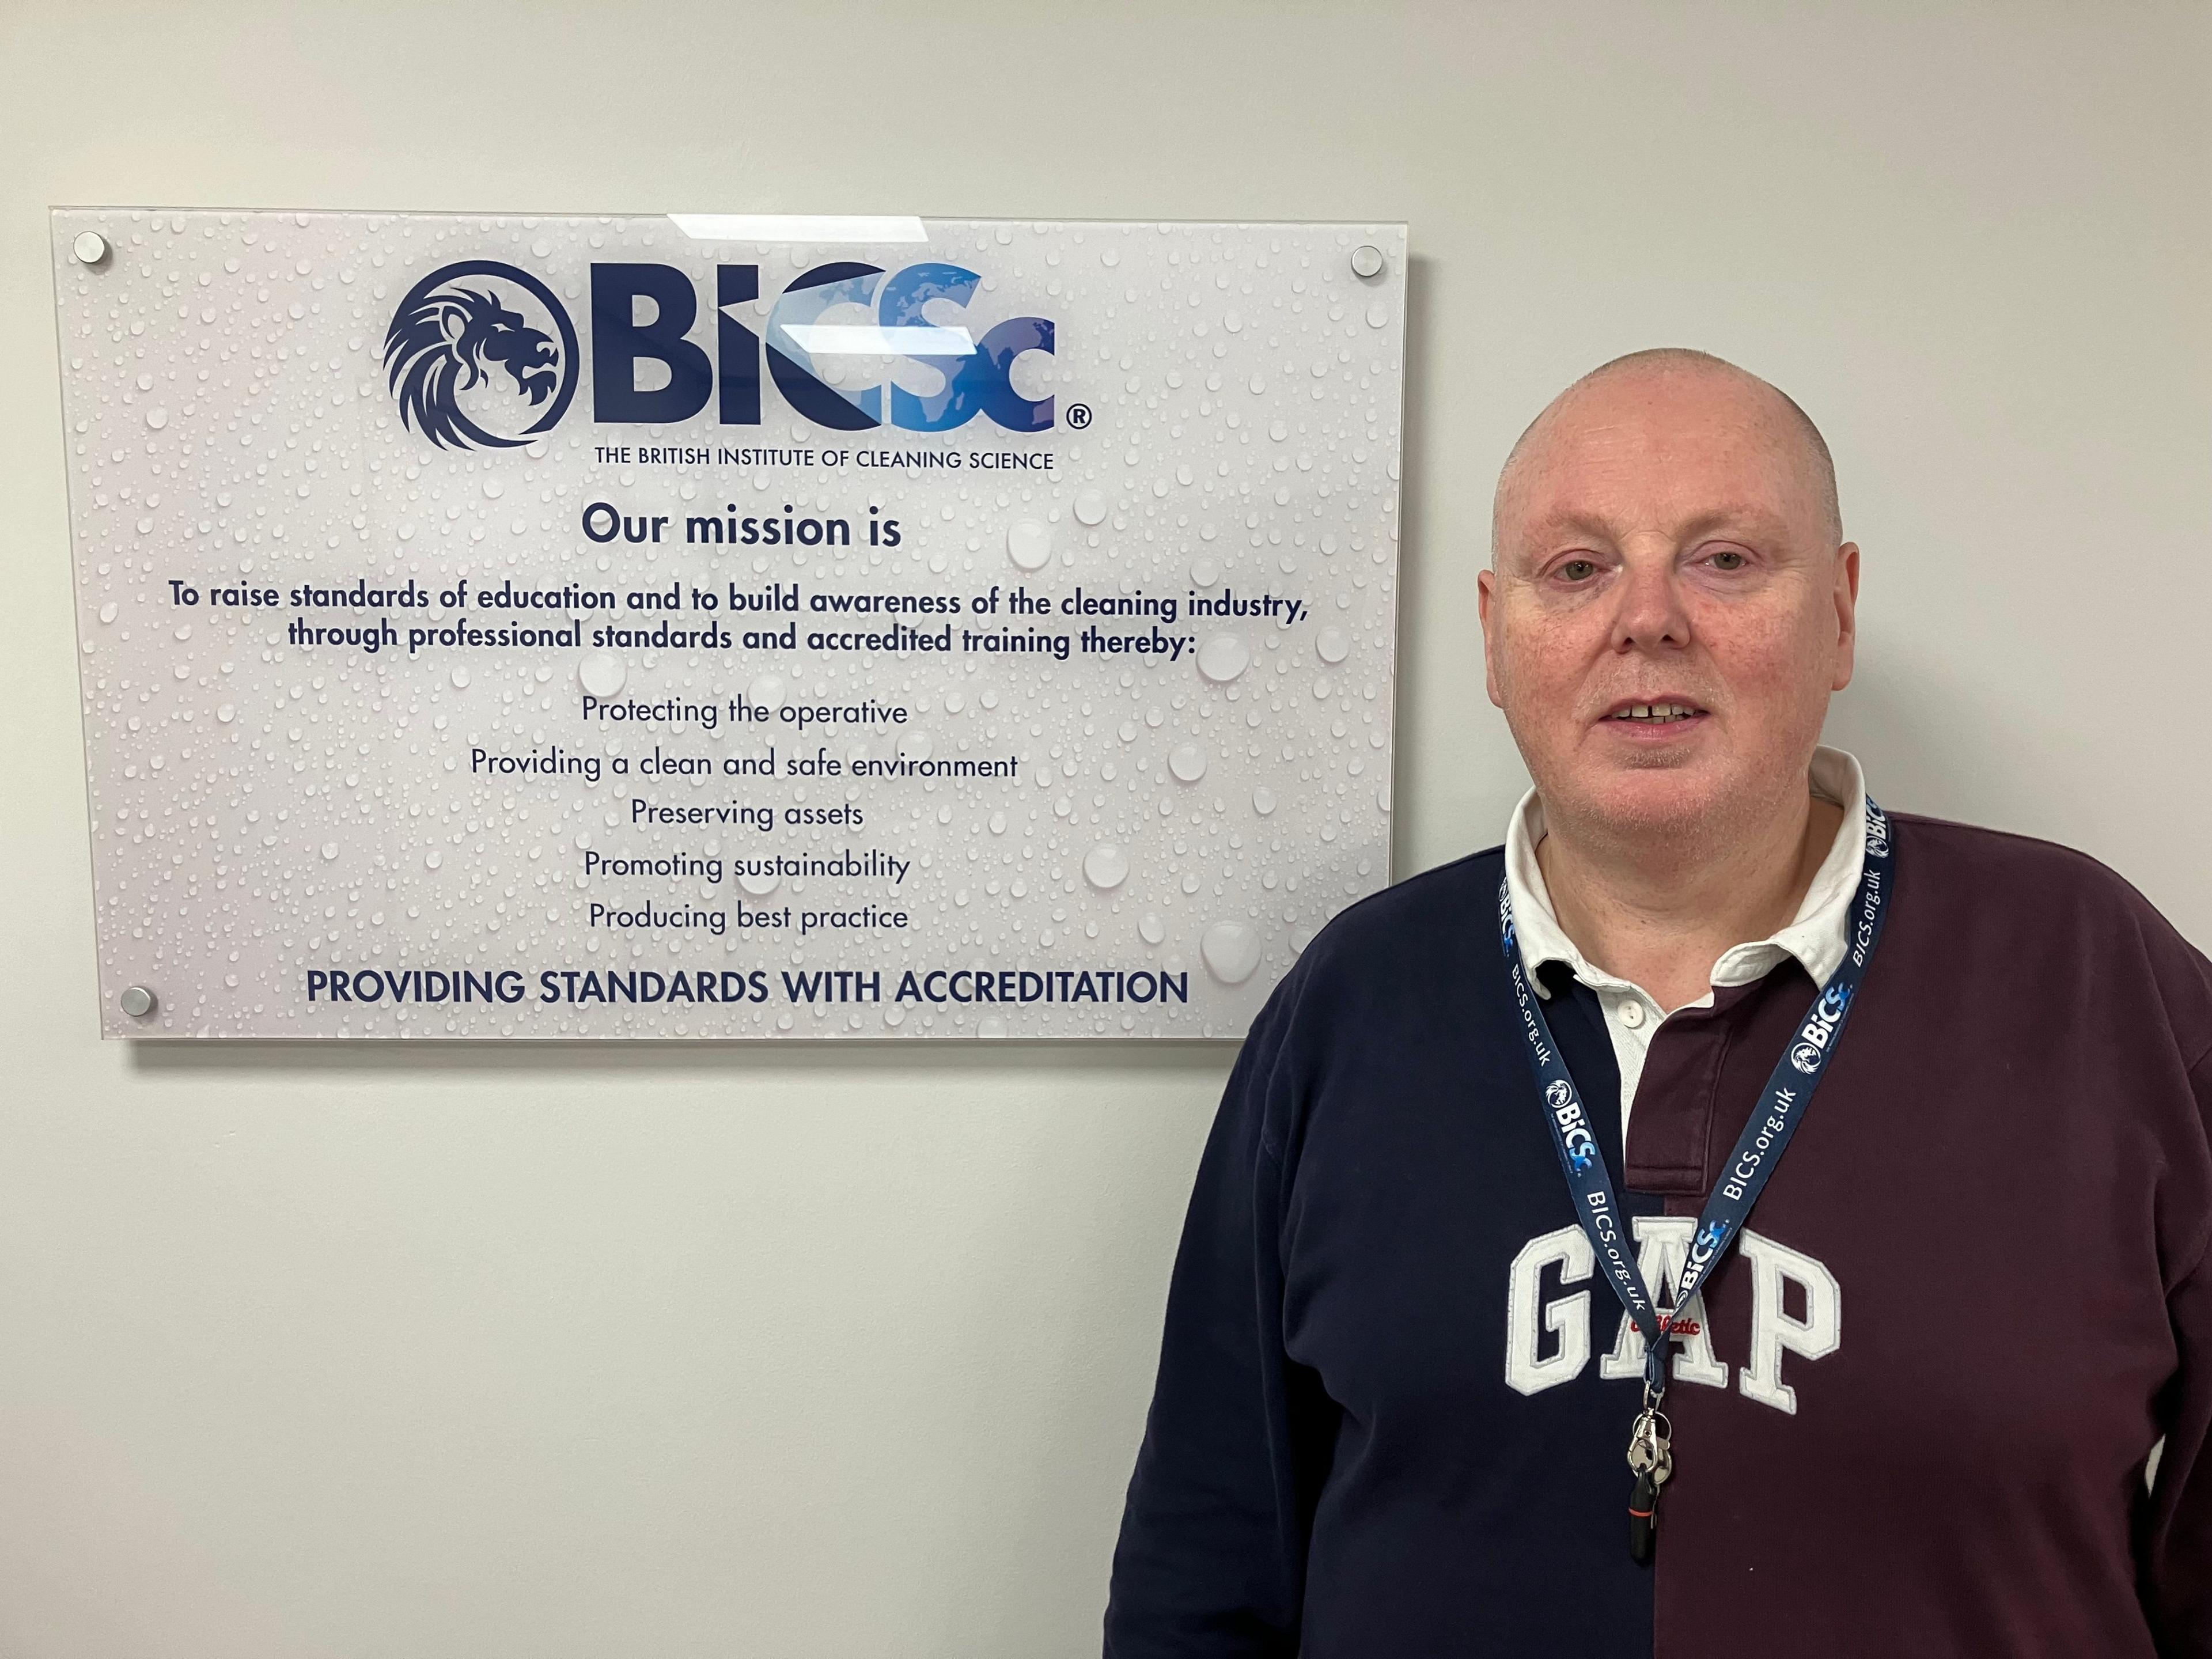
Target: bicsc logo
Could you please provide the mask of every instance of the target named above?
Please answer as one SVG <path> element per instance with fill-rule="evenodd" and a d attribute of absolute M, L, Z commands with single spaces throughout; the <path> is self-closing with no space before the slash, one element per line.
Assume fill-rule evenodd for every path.
<path fill-rule="evenodd" d="M 592 262 L 587 302 L 581 309 L 592 382 L 590 419 L 594 425 L 676 426 L 706 415 L 719 427 L 758 428 L 764 423 L 763 384 L 805 422 L 835 431 L 953 432 L 980 416 L 1012 433 L 1042 434 L 1057 422 L 1054 395 L 1026 396 L 1016 382 L 1046 378 L 1057 337 L 1051 319 L 1013 315 L 982 329 L 924 315 L 929 304 L 962 312 L 984 282 L 975 270 L 927 261 L 888 273 L 875 266 L 840 260 L 801 272 L 770 302 L 763 300 L 758 264 L 717 264 L 711 271 L 712 311 L 704 310 L 694 274 L 653 262 Z M 405 425 L 442 448 L 520 447 L 553 428 L 567 412 L 584 371 L 577 328 L 559 298 L 535 275 L 500 261 L 474 258 L 442 266 L 411 288 L 393 316 L 384 348 L 388 384 Z M 916 392 L 891 374 L 901 360 L 940 382 L 936 391 Z M 1088 426 L 1091 410 L 1078 403 L 1066 410 L 1071 428 Z M 691 337 L 708 316 L 710 343 Z"/>
<path fill-rule="evenodd" d="M 1870 856 L 1887 857 L 1890 850 L 1890 827 L 1887 815 L 1869 802 L 1868 805 L 1866 822 L 1866 850 Z"/>
<path fill-rule="evenodd" d="M 1562 1143 L 1572 1170 L 1578 1175 L 1585 1173 L 1597 1162 L 1597 1148 L 1583 1111 L 1575 1100 L 1571 1085 L 1564 1079 L 1553 1079 L 1544 1089 L 1544 1100 L 1558 1126 Z"/>
<path fill-rule="evenodd" d="M 1825 988 L 1790 1051 L 1791 1063 L 1802 1073 L 1810 1076 L 1817 1072 L 1849 1006 L 1851 993 L 1845 988 L 1832 985 Z"/>
<path fill-rule="evenodd" d="M 563 304 L 538 277 L 517 267 L 487 258 L 449 264 L 423 277 L 404 296 L 392 319 L 383 351 L 388 384 L 404 423 L 441 447 L 484 449 L 522 447 L 558 425 L 574 398 L 581 369 L 576 331 Z"/>

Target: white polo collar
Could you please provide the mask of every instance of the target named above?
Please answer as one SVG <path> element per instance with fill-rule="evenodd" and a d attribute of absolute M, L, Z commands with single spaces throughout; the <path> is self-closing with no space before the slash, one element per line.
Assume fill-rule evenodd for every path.
<path fill-rule="evenodd" d="M 1850 907 L 1859 881 L 1864 858 L 1866 796 L 1862 768 L 1850 753 L 1826 746 L 1816 749 L 1808 771 L 1812 793 L 1844 806 L 1844 817 L 1792 921 L 1764 940 L 1735 945 L 1717 959 L 1710 981 L 1715 988 L 1753 983 L 1771 971 L 1786 956 L 1798 960 L 1815 985 L 1823 984 L 1839 965 L 1848 948 Z M 1589 963 L 1559 924 L 1535 852 L 1545 834 L 1542 803 L 1533 787 L 1524 795 L 1510 821 L 1505 847 L 1507 878 L 1524 971 L 1540 994 L 1548 997 L 1539 970 L 1547 962 L 1565 963 L 1577 980 L 1596 990 L 1643 990 Z M 1692 1006 L 1710 1006 L 1710 993 Z"/>

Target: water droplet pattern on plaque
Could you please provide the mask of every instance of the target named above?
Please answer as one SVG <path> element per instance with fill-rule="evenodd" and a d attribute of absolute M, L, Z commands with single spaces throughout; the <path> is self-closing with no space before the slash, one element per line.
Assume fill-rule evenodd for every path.
<path fill-rule="evenodd" d="M 174 1036 L 1237 1036 L 1316 931 L 1389 877 L 1404 239 L 1401 227 L 929 222 L 929 245 L 830 250 L 694 243 L 663 219 L 94 210 L 53 217 L 105 1029 Z M 395 307 L 430 270 L 491 259 L 534 273 L 586 331 L 595 260 L 675 265 L 708 297 L 692 335 L 711 352 L 715 264 L 757 264 L 762 299 L 735 309 L 757 332 L 792 279 L 832 258 L 898 269 L 927 259 L 978 271 L 969 319 L 1049 318 L 1054 349 L 1024 352 L 1007 373 L 1018 398 L 1054 400 L 1050 428 L 1017 433 L 980 414 L 953 432 L 835 431 L 800 418 L 763 374 L 760 425 L 594 426 L 590 366 L 561 422 L 510 447 L 438 448 L 402 420 L 382 355 Z M 1070 653 L 806 648 L 817 612 L 737 610 L 730 595 L 955 596 L 958 629 L 1066 636 Z M 501 611 L 481 596 L 514 591 L 714 592 L 722 608 L 669 618 L 761 635 L 755 646 L 595 647 L 592 611 Z M 907 969 L 966 977 L 1057 972 L 1182 976 L 1190 1000 L 893 1000 Z M 301 645 L 290 626 L 357 627 L 386 617 L 398 629 L 582 622 L 574 647 Z M 518 999 L 306 1000 L 310 973 L 521 977 Z M 712 975 L 717 993 L 759 975 L 766 1000 L 541 1000 L 544 975 Z M 840 544 L 686 544 L 687 518 L 792 515 L 854 526 Z M 941 368 L 857 357 L 823 364 L 831 392 L 939 396 Z M 694 445 L 848 452 L 843 465 L 644 462 L 645 448 Z M 861 450 L 1052 458 L 1052 467 L 855 465 Z M 594 540 L 580 526 L 590 502 L 670 524 L 661 541 Z M 927 764 L 1000 757 L 1008 777 L 854 776 L 859 762 Z M 836 970 L 880 973 L 880 1001 L 787 995 Z M 294 605 L 301 587 L 421 593 L 422 604 Z M 585 717 L 586 704 L 723 711 L 720 720 Z M 774 711 L 828 706 L 901 712 L 800 726 Z M 653 911 L 720 911 L 724 932 L 650 926 Z M 137 982 L 157 992 L 150 1019 L 125 1021 L 113 994 Z M 1386 276 L 1362 283 L 1347 263 L 1362 241 L 1384 251 Z M 906 917 L 799 932 L 804 912 Z M 1169 649 L 1084 652 L 1085 629 Z M 113 246 L 98 269 L 68 251 L 89 228 Z M 896 546 L 868 540 L 871 511 L 902 526 Z M 726 771 L 775 748 L 775 776 Z M 927 324 L 961 325 L 959 308 L 933 300 Z M 1125 612 L 1064 610 L 1079 594 Z"/>

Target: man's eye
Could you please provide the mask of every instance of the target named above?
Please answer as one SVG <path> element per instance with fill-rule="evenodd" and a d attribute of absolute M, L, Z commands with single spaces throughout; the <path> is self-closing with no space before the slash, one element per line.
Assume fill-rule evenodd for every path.
<path fill-rule="evenodd" d="M 1732 572 L 1744 568 L 1747 562 L 1744 554 L 1735 550 L 1721 550 L 1711 555 L 1710 562 L 1713 567 L 1723 571 Z"/>
<path fill-rule="evenodd" d="M 1581 582 L 1588 580 L 1598 573 L 1595 561 L 1586 558 L 1576 558 L 1566 562 L 1558 568 L 1557 573 L 1562 579 L 1571 582 Z"/>

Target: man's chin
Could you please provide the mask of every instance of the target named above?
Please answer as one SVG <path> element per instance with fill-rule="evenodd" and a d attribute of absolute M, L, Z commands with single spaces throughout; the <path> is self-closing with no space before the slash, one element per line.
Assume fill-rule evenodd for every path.
<path fill-rule="evenodd" d="M 1703 831 L 1729 814 L 1730 802 L 1739 793 L 1709 764 L 1700 765 L 1682 756 L 1664 760 L 1656 756 L 1606 769 L 1602 776 L 1576 781 L 1575 787 L 1547 796 L 1548 808 L 1554 799 L 1570 815 L 1619 835 L 1662 837 Z"/>

